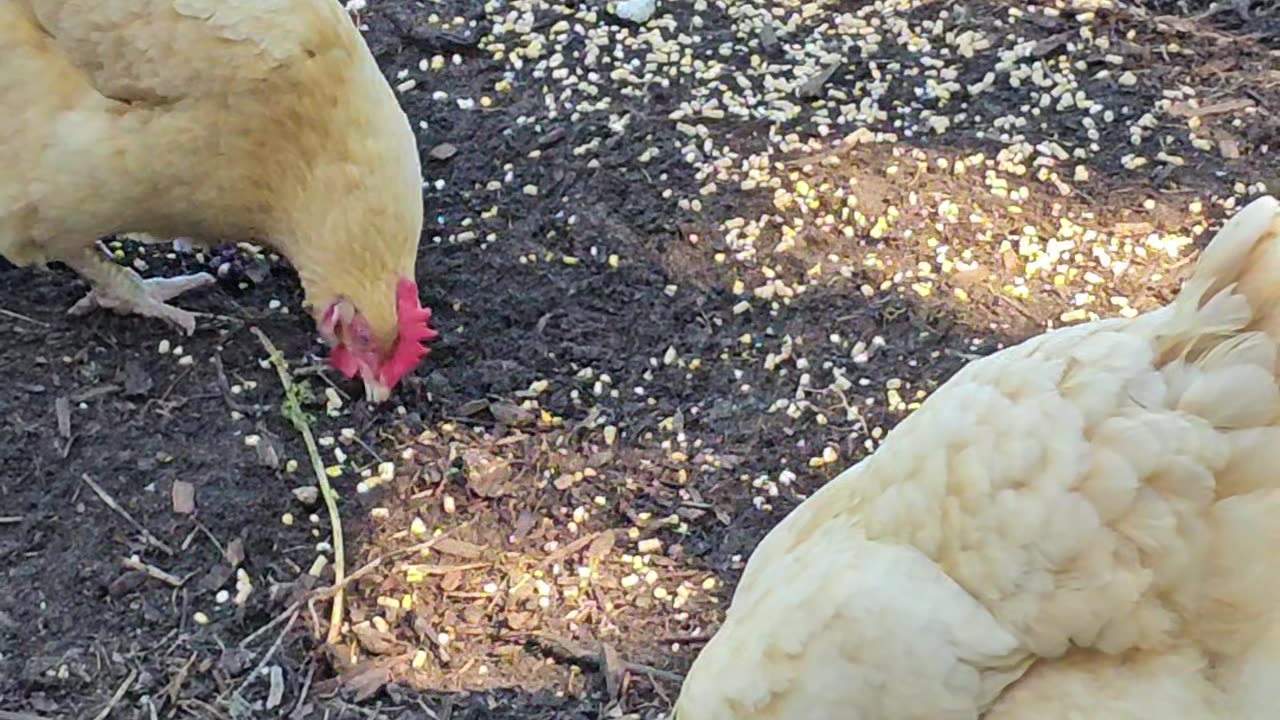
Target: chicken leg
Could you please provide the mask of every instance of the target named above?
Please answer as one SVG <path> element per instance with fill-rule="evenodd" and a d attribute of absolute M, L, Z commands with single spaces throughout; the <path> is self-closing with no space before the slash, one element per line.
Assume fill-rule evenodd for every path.
<path fill-rule="evenodd" d="M 69 266 L 90 283 L 91 291 L 68 310 L 70 315 L 83 315 L 97 308 L 111 309 L 120 314 L 132 313 L 162 319 L 175 325 L 188 335 L 194 333 L 195 319 L 190 312 L 168 305 L 167 301 L 187 291 L 215 283 L 214 276 L 204 272 L 168 278 L 143 279 L 131 269 L 121 266 L 91 250 L 78 258 L 66 261 Z M 99 248 L 105 253 L 105 249 L 99 243 Z"/>

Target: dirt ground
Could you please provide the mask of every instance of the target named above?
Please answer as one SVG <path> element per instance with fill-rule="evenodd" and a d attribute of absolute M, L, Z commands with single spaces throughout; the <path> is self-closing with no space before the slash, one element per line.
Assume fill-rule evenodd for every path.
<path fill-rule="evenodd" d="M 666 712 L 697 649 L 714 630 L 751 548 L 801 498 L 875 446 L 885 432 L 967 361 L 1055 325 L 1146 310 L 1168 300 L 1195 252 L 1228 211 L 1277 179 L 1268 161 L 1280 102 L 1280 12 L 1262 3 L 1159 2 L 1045 7 L 977 0 L 945 17 L 957 29 L 1004 26 L 991 49 L 953 59 L 963 86 L 983 80 L 1014 33 L 1043 64 L 1081 64 L 1081 89 L 1117 112 L 1111 123 L 1071 106 L 1032 112 L 1028 91 L 1000 79 L 940 134 L 903 131 L 933 87 L 910 44 L 886 40 L 867 58 L 849 56 L 792 118 L 706 113 L 708 96 L 763 62 L 799 68 L 815 44 L 840 53 L 831 18 L 862 13 L 925 28 L 943 16 L 945 3 L 814 2 L 660 3 L 658 31 L 689 34 L 694 67 L 717 58 L 720 75 L 678 72 L 642 86 L 600 70 L 593 95 L 572 95 L 532 59 L 516 67 L 510 50 L 544 35 L 573 63 L 586 45 L 574 24 L 596 29 L 623 68 L 643 32 L 592 3 L 371 0 L 359 21 L 393 85 L 420 132 L 428 224 L 419 257 L 419 284 L 444 336 L 388 406 L 370 410 L 356 387 L 328 369 L 288 264 L 235 246 L 207 258 L 117 243 L 155 275 L 222 265 L 220 287 L 182 299 L 205 316 L 190 339 L 141 318 L 64 316 L 84 286 L 67 271 L 0 267 L 0 418 L 0 709 L 6 718 L 154 717 L 655 718 Z M 311 592 L 333 583 L 331 531 L 298 435 L 280 413 L 282 390 L 251 327 L 271 337 L 315 399 L 307 407 L 339 495 L 349 582 L 340 645 L 324 649 L 330 603 Z M 832 123 L 826 109 L 874 84 L 884 115 L 859 124 Z M 1081 24 L 1111 39 L 1111 57 L 1078 40 Z M 1090 150 L 1086 159 L 1055 163 L 1049 143 Z M 765 10 L 778 26 L 769 39 L 744 29 Z M 993 120 L 1008 116 L 1029 121 L 1011 133 Z M 703 120 L 672 118 L 700 102 Z M 859 128 L 898 136 L 861 141 Z M 331 562 L 310 575 L 318 553 Z"/>

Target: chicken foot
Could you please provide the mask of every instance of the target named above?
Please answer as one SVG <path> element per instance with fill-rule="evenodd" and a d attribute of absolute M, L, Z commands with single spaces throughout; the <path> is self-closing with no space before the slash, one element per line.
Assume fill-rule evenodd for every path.
<path fill-rule="evenodd" d="M 131 313 L 161 319 L 173 324 L 189 336 L 194 332 L 195 318 L 190 312 L 168 305 L 167 301 L 187 291 L 215 283 L 214 276 L 203 272 L 169 278 L 142 279 L 134 270 L 119 265 L 96 253 L 89 251 L 80 257 L 65 262 L 91 285 L 91 291 L 67 311 L 70 315 L 84 315 L 96 308 L 109 309 L 121 314 Z M 106 249 L 99 244 L 100 249 L 105 253 Z"/>

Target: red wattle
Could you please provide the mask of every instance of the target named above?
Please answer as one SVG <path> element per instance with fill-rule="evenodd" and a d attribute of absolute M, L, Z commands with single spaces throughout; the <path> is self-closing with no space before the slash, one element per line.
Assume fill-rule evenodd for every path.
<path fill-rule="evenodd" d="M 358 371 L 359 365 L 354 355 L 344 346 L 340 345 L 332 348 L 329 359 L 332 365 L 348 379 L 354 378 Z"/>

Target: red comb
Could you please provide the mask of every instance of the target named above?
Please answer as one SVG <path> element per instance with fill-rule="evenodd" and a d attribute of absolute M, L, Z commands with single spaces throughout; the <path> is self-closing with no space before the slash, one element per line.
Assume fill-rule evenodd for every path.
<path fill-rule="evenodd" d="M 397 312 L 399 333 L 397 342 L 392 354 L 383 365 L 380 373 L 381 379 L 388 387 L 392 387 L 406 374 L 415 368 L 418 364 L 429 352 L 426 343 L 436 339 L 439 334 L 429 326 L 432 315 L 431 310 L 420 305 L 416 283 L 403 277 L 397 284 Z"/>

